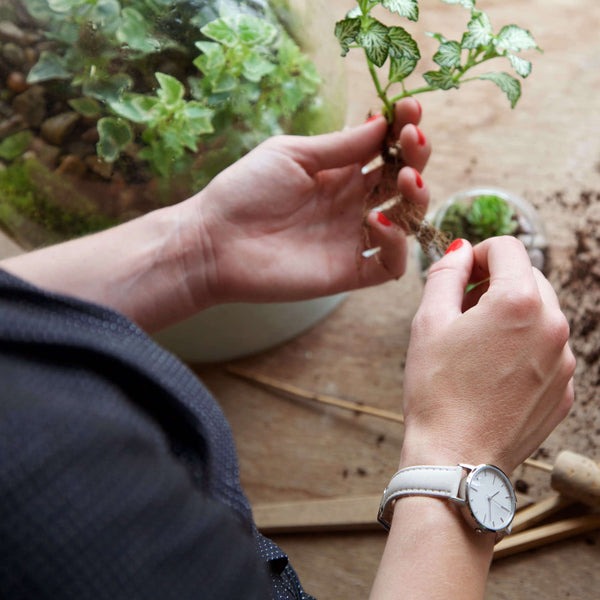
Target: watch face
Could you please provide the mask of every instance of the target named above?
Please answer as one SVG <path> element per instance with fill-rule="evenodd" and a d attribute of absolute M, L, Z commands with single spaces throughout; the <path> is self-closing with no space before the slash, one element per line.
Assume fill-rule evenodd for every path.
<path fill-rule="evenodd" d="M 490 465 L 483 465 L 474 469 L 467 478 L 466 485 L 466 499 L 475 520 L 486 530 L 497 531 L 505 529 L 512 521 L 515 511 L 516 501 L 512 486 L 507 476 L 499 469 Z"/>

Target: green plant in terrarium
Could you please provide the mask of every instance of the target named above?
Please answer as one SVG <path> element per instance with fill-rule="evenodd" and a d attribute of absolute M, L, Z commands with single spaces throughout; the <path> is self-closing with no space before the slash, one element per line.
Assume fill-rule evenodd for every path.
<path fill-rule="evenodd" d="M 491 194 L 476 196 L 470 204 L 458 201 L 448 207 L 438 228 L 448 235 L 450 239 L 462 238 L 467 239 L 475 244 L 487 238 L 504 235 L 513 235 L 518 228 L 518 224 L 515 212 L 512 206 L 501 197 Z"/>
<path fill-rule="evenodd" d="M 25 0 L 30 12 L 45 28 L 54 48 L 43 52 L 27 77 L 29 83 L 61 82 L 72 108 L 87 118 L 98 118 L 98 155 L 107 162 L 115 162 L 133 141 L 142 146 L 136 157 L 148 164 L 150 171 L 163 177 L 188 171 L 195 154 L 213 151 L 219 154 L 218 171 L 241 156 L 267 137 L 292 129 L 295 121 L 309 123 L 304 114 L 311 111 L 322 82 L 314 65 L 290 36 L 269 5 L 251 10 L 243 3 L 192 0 L 175 4 L 169 0 Z M 167 73 L 151 68 L 163 59 L 179 66 L 176 73 Z M 200 174 L 203 184 L 217 172 Z M 225 133 L 227 137 L 225 151 L 222 137 Z"/>

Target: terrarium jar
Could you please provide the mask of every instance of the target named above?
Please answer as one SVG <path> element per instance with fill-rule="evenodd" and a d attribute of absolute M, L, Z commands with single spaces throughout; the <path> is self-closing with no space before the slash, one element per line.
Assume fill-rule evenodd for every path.
<path fill-rule="evenodd" d="M 512 235 L 522 241 L 527 251 L 533 266 L 543 271 L 547 265 L 547 252 L 548 246 L 544 224 L 534 206 L 518 195 L 501 189 L 481 187 L 463 191 L 453 195 L 436 210 L 426 216 L 426 220 L 447 235 L 449 239 L 464 238 L 475 244 L 487 238 L 492 230 L 499 226 L 500 232 L 493 235 Z M 481 218 L 479 224 L 460 223 L 475 201 L 482 199 L 499 200 L 506 208 L 498 213 L 492 211 Z M 427 256 L 419 246 L 416 253 L 420 273 L 425 279 L 430 265 L 442 256 L 434 254 Z M 475 218 L 471 216 L 471 221 L 475 222 Z"/>
<path fill-rule="evenodd" d="M 217 174 L 268 137 L 282 133 L 310 135 L 342 128 L 345 117 L 345 73 L 333 30 L 335 20 L 325 0 L 16 0 L 0 4 L 0 228 L 25 251 L 106 228 L 184 199 L 203 188 Z M 305 329 L 340 300 L 327 299 L 315 318 L 300 319 Z M 290 334 L 282 333 L 269 341 L 271 345 L 299 332 L 297 315 Z M 185 358 L 203 360 L 216 356 L 209 351 Z M 229 358 L 225 351 L 217 359 Z"/>

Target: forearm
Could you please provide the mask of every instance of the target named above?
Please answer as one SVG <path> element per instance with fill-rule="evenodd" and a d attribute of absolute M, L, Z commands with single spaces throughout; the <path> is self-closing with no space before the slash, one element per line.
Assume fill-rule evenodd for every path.
<path fill-rule="evenodd" d="M 481 600 L 484 596 L 485 586 L 493 550 L 494 536 L 489 534 L 477 534 L 448 501 L 430 497 L 405 497 L 395 503 L 392 525 L 369 600 L 447 600 L 454 597 L 463 600 Z"/>
<path fill-rule="evenodd" d="M 0 266 L 9 272 L 42 288 L 108 306 L 123 313 L 148 331 L 153 332 L 188 316 L 210 304 L 204 268 L 207 264 L 203 259 L 201 245 L 198 241 L 201 232 L 195 230 L 181 204 L 156 211 L 108 230 L 53 246 L 37 250 L 1 261 Z"/>

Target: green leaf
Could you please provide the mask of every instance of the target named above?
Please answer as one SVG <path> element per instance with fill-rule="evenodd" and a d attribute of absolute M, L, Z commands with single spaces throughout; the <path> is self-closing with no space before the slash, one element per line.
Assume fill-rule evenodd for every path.
<path fill-rule="evenodd" d="M 512 54 L 508 53 L 507 54 L 512 66 L 520 77 L 526 78 L 531 72 L 532 68 L 532 63 L 522 58 Z"/>
<path fill-rule="evenodd" d="M 390 43 L 388 29 L 383 23 L 375 19 L 371 19 L 368 23 L 367 27 L 360 30 L 357 41 L 363 47 L 368 58 L 376 66 L 381 67 L 385 62 L 388 55 Z"/>
<path fill-rule="evenodd" d="M 395 58 L 391 57 L 390 62 L 389 83 L 396 83 L 402 81 L 412 73 L 416 67 L 418 61 L 407 58 Z"/>
<path fill-rule="evenodd" d="M 98 78 L 86 80 L 82 87 L 84 95 L 93 97 L 108 104 L 118 101 L 123 93 L 132 87 L 133 83 L 131 78 L 127 75 L 123 74 L 117 74 L 109 78 Z"/>
<path fill-rule="evenodd" d="M 454 80 L 450 71 L 447 67 L 441 67 L 440 71 L 428 71 L 423 76 L 426 82 L 432 87 L 443 90 L 447 90 L 460 87 Z"/>
<path fill-rule="evenodd" d="M 412 21 L 417 21 L 419 16 L 418 0 L 382 0 L 382 3 L 385 8 L 390 11 L 396 13 L 402 17 L 405 17 Z"/>
<path fill-rule="evenodd" d="M 26 151 L 34 137 L 34 134 L 29 130 L 24 130 L 6 138 L 0 142 L 0 158 L 8 161 L 12 161 L 22 155 Z"/>
<path fill-rule="evenodd" d="M 399 59 L 401 58 L 405 58 L 413 60 L 419 60 L 421 57 L 417 43 L 404 28 L 394 26 L 389 28 L 388 32 L 390 45 L 389 46 L 389 53 L 390 57 Z"/>
<path fill-rule="evenodd" d="M 156 38 L 152 37 L 147 20 L 136 10 L 132 8 L 124 8 L 121 13 L 121 22 L 120 26 L 116 32 L 116 38 L 122 44 L 132 49 L 145 53 L 152 53 L 160 50 L 160 44 Z"/>
<path fill-rule="evenodd" d="M 492 27 L 489 19 L 486 14 L 481 12 L 472 18 L 468 25 L 468 33 L 464 34 L 461 44 L 464 49 L 475 49 L 481 46 L 487 46 L 492 40 Z"/>
<path fill-rule="evenodd" d="M 425 34 L 426 35 L 433 38 L 437 40 L 440 44 L 448 42 L 449 40 L 441 34 L 439 33 L 432 32 L 426 31 Z"/>
<path fill-rule="evenodd" d="M 455 41 L 450 41 L 441 44 L 433 59 L 435 63 L 442 67 L 456 67 L 461 65 L 461 55 L 462 49 L 460 44 Z"/>
<path fill-rule="evenodd" d="M 507 73 L 495 73 L 491 72 L 478 76 L 479 79 L 493 81 L 504 92 L 505 92 L 511 104 L 511 108 L 514 108 L 521 95 L 521 85 L 519 81 Z"/>
<path fill-rule="evenodd" d="M 98 101 L 92 98 L 82 97 L 81 98 L 73 99 L 68 101 L 69 105 L 77 112 L 86 117 L 93 118 L 102 114 L 102 107 Z"/>
<path fill-rule="evenodd" d="M 236 32 L 232 28 L 225 19 L 218 19 L 211 22 L 202 27 L 201 32 L 206 36 L 229 47 L 233 47 L 237 43 L 238 39 Z"/>
<path fill-rule="evenodd" d="M 217 94 L 226 92 L 230 92 L 236 88 L 238 82 L 236 78 L 232 75 L 230 73 L 224 72 L 212 83 L 212 89 L 213 93 Z"/>
<path fill-rule="evenodd" d="M 122 151 L 133 139 L 133 133 L 128 123 L 121 119 L 110 117 L 106 117 L 99 120 L 97 126 L 100 139 L 96 146 L 98 155 L 108 162 L 114 162 L 119 156 Z"/>
<path fill-rule="evenodd" d="M 249 15 L 242 14 L 238 16 L 235 25 L 235 29 L 239 39 L 242 43 L 253 46 L 258 45 L 270 45 L 277 36 L 277 31 L 275 27 L 263 19 Z"/>
<path fill-rule="evenodd" d="M 334 32 L 342 48 L 342 56 L 346 56 L 350 45 L 356 43 L 361 26 L 361 21 L 357 18 L 347 18 L 336 23 Z"/>
<path fill-rule="evenodd" d="M 189 101 L 184 108 L 184 114 L 188 120 L 192 129 L 196 135 L 211 133 L 215 130 L 214 129 L 211 121 L 213 116 L 213 111 L 205 107 L 200 102 Z"/>
<path fill-rule="evenodd" d="M 471 10 L 475 8 L 475 0 L 441 0 L 447 4 L 452 5 L 460 5 L 467 9 Z"/>
<path fill-rule="evenodd" d="M 215 42 L 196 42 L 196 46 L 204 53 L 196 58 L 193 63 L 205 76 L 211 79 L 215 78 L 220 74 L 226 63 L 225 54 L 223 50 L 223 46 Z"/>
<path fill-rule="evenodd" d="M 77 8 L 84 3 L 80 0 L 47 0 L 48 5 L 51 10 L 61 13 L 66 13 L 71 11 Z"/>
<path fill-rule="evenodd" d="M 183 84 L 176 77 L 158 72 L 154 74 L 161 88 L 157 90 L 157 95 L 162 102 L 168 107 L 172 107 L 183 98 L 185 91 Z"/>
<path fill-rule="evenodd" d="M 254 53 L 252 56 L 243 63 L 242 73 L 246 79 L 255 82 L 259 82 L 264 76 L 273 72 L 277 68 L 274 64 L 265 58 Z"/>
<path fill-rule="evenodd" d="M 89 15 L 89 20 L 93 23 L 100 27 L 105 27 L 115 19 L 119 17 L 121 6 L 117 0 L 98 0 Z"/>
<path fill-rule="evenodd" d="M 63 58 L 50 51 L 43 51 L 38 61 L 29 72 L 27 79 L 27 83 L 36 83 L 56 79 L 69 79 L 73 76 L 68 69 Z"/>
<path fill-rule="evenodd" d="M 117 101 L 110 102 L 110 107 L 117 115 L 135 123 L 149 123 L 153 121 L 155 117 L 155 110 L 159 100 L 155 97 L 147 96 L 140 94 L 125 94 Z"/>
<path fill-rule="evenodd" d="M 510 52 L 516 52 L 529 49 L 539 49 L 532 35 L 529 31 L 514 25 L 509 25 L 502 28 L 497 37 L 496 45 Z"/>

